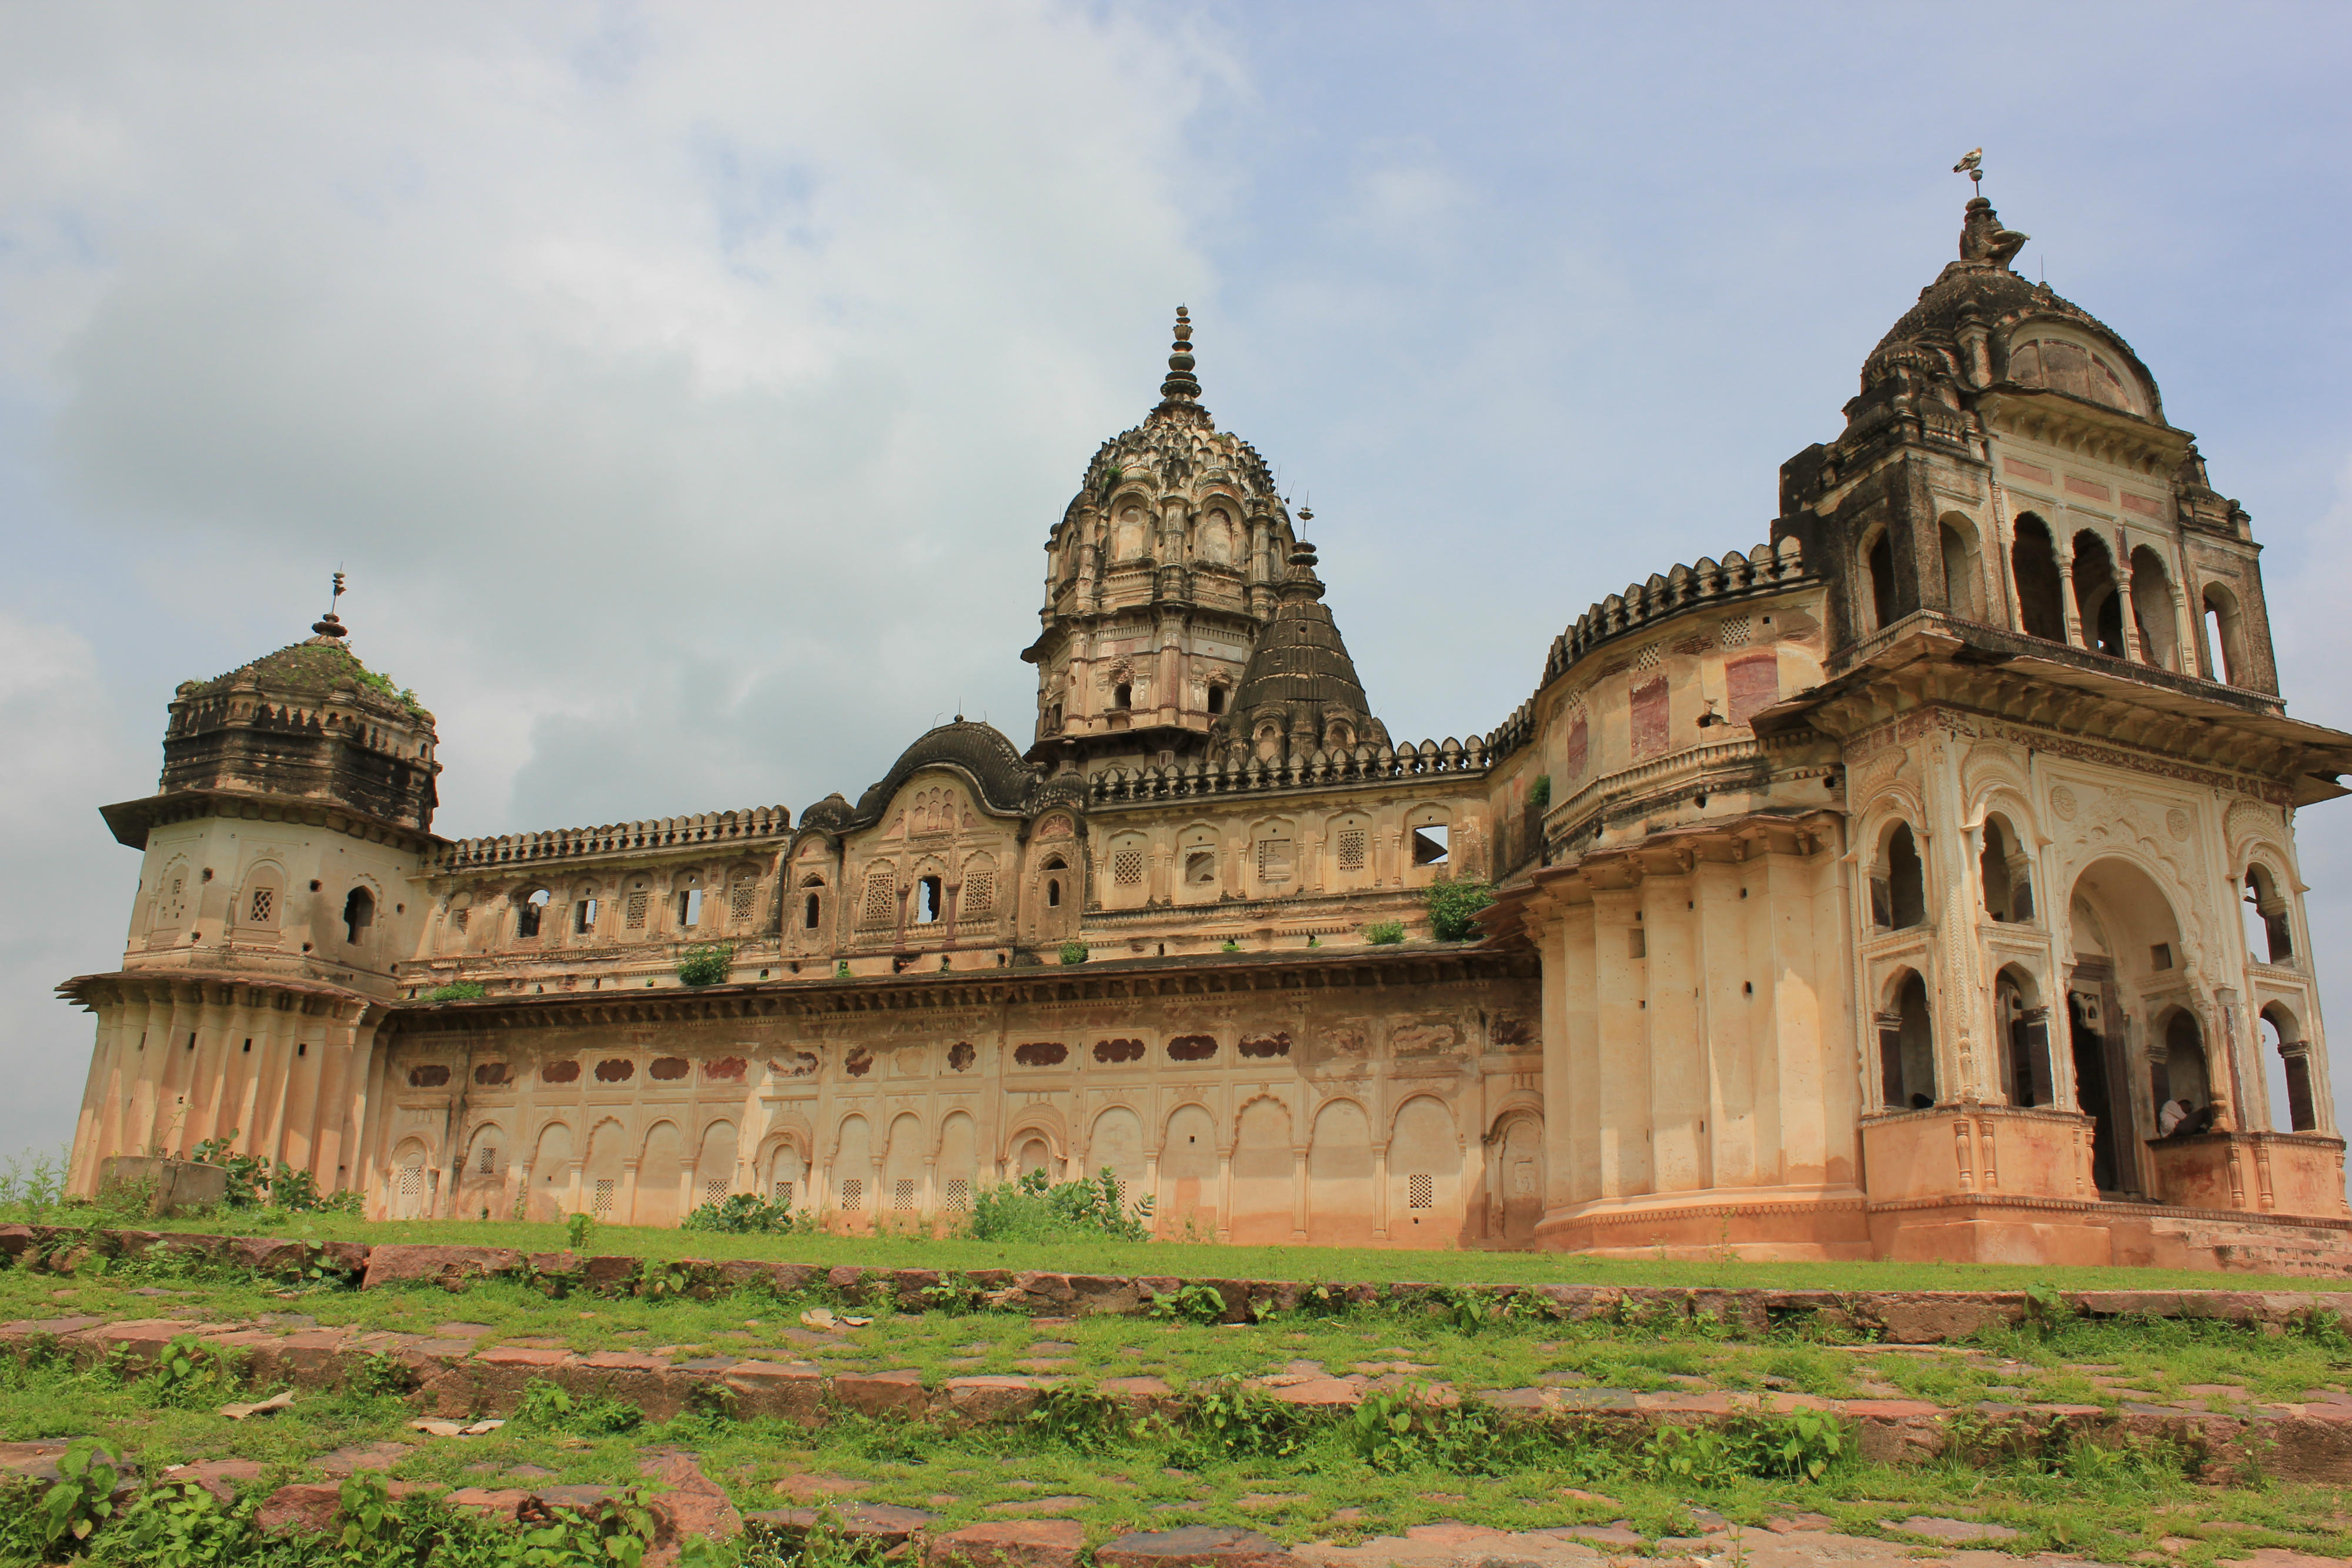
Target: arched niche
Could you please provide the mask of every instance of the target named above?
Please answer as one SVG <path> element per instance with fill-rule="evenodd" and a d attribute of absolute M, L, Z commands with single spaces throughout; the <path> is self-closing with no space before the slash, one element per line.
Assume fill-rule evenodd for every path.
<path fill-rule="evenodd" d="M 2126 856 L 2111 855 L 2094 860 L 2078 873 L 2067 896 L 2065 1029 L 2079 1110 L 2094 1118 L 2093 1176 L 2104 1195 L 2139 1195 L 2150 1192 L 2153 1177 L 2145 1142 L 2157 1135 L 2158 1099 L 2150 1069 L 2161 1049 L 2151 1051 L 2149 1030 L 2177 1006 L 2195 1006 L 2179 920 L 2170 898 L 2149 870 Z"/>
<path fill-rule="evenodd" d="M 1932 1013 L 1924 976 L 1907 966 L 1895 970 L 1883 988 L 1876 1018 L 1879 1071 L 1879 1098 L 1882 1108 L 1892 1111 L 1925 1109 L 1937 1103 L 1938 1093 Z"/>

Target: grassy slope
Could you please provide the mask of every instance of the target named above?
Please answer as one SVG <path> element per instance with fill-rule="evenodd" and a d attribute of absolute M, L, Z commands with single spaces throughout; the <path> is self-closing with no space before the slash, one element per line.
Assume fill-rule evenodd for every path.
<path fill-rule="evenodd" d="M 2348 1288 L 2328 1281 L 2280 1276 L 2147 1269 L 1883 1262 L 1829 1263 L 1616 1260 L 1553 1253 L 1313 1248 L 1250 1248 L 1184 1243 L 1006 1244 L 904 1236 L 730 1236 L 665 1228 L 598 1227 L 589 1251 L 653 1258 L 754 1259 L 839 1265 L 942 1270 L 1031 1269 L 1074 1272 L 1336 1281 L 1398 1281 L 1801 1288 L 1840 1290 L 2017 1290 L 2034 1283 L 2066 1289 L 2202 1289 L 2305 1291 Z M 567 1243 L 562 1224 L 495 1221 L 367 1221 L 345 1216 L 279 1216 L 250 1209 L 226 1218 L 159 1222 L 163 1228 L 386 1243 L 455 1244 L 560 1252 Z M 82 1223 L 50 1210 L 47 1223 Z"/>
<path fill-rule="evenodd" d="M 1730 1477 L 1692 1484 L 1662 1473 L 1641 1457 L 1586 1444 L 1434 1455 L 1396 1471 L 1371 1469 L 1335 1428 L 1307 1432 L 1291 1453 L 1230 1453 L 1192 1433 L 1066 1430 L 1050 1422 L 952 1433 L 932 1426 L 848 1419 L 822 1429 L 692 1418 L 626 1433 L 511 1427 L 486 1439 L 420 1441 L 396 1472 L 405 1479 L 478 1485 L 515 1465 L 534 1465 L 565 1481 L 630 1481 L 647 1445 L 685 1445 L 745 1508 L 776 1506 L 775 1479 L 803 1471 L 857 1479 L 868 1499 L 933 1509 L 955 1525 L 989 1517 L 989 1507 L 1062 1493 L 1089 1500 L 1075 1512 L 1094 1539 L 1188 1522 L 1254 1524 L 1287 1542 L 1390 1532 L 1443 1519 L 1522 1529 L 1627 1519 L 1653 1536 L 1691 1529 L 1695 1506 L 1748 1523 L 1811 1509 L 1864 1534 L 1911 1513 L 1986 1517 L 2025 1531 L 2018 1548 L 2064 1546 L 2118 1562 L 2166 1537 L 2192 1540 L 2184 1564 L 2269 1543 L 2337 1555 L 2352 1552 L 2340 1494 L 2304 1487 L 2199 1488 L 2161 1452 L 2079 1451 L 2053 1461 L 1890 1469 L 1847 1460 L 1813 1484 Z M 226 1322 L 272 1311 L 415 1333 L 457 1318 L 492 1327 L 485 1341 L 538 1335 L 583 1349 L 633 1347 L 686 1355 L 780 1345 L 833 1369 L 919 1367 L 928 1378 L 1014 1370 L 1043 1351 L 1080 1378 L 1154 1372 L 1178 1385 L 1313 1362 L 1338 1374 L 1360 1362 L 1406 1360 L 1465 1390 L 1549 1381 L 1647 1390 L 1698 1377 L 1713 1387 L 1782 1386 L 1835 1396 L 1894 1388 L 1950 1405 L 2018 1396 L 2111 1404 L 2120 1396 L 2084 1376 L 2087 1363 L 2161 1397 L 2189 1385 L 2240 1385 L 2256 1398 L 2294 1398 L 2312 1385 L 2345 1385 L 2345 1348 L 2296 1335 L 2263 1336 L 2211 1324 L 2073 1323 L 2048 1340 L 2024 1333 L 1986 1335 L 1981 1356 L 1840 1352 L 1797 1341 L 1732 1342 L 1681 1331 L 1629 1335 L 1610 1324 L 1486 1323 L 1467 1332 L 1433 1313 L 1381 1312 L 1223 1328 L 1109 1317 L 1041 1327 L 1013 1313 L 881 1314 L 872 1328 L 812 1343 L 794 1334 L 798 1304 L 749 1292 L 714 1301 L 548 1300 L 501 1281 L 455 1293 L 420 1286 L 364 1292 L 313 1287 L 292 1302 L 256 1281 L 188 1275 L 162 1260 L 75 1277 L 0 1271 L 0 1315 L 186 1316 Z M 414 1439 L 399 1401 L 311 1392 L 268 1422 L 226 1423 L 210 1412 L 226 1389 L 185 1389 L 0 1361 L 0 1439 L 100 1432 L 131 1448 L 148 1466 L 227 1455 L 262 1459 L 290 1479 L 341 1443 Z M 1565 1495 L 1564 1486 L 1606 1494 L 1606 1502 Z"/>

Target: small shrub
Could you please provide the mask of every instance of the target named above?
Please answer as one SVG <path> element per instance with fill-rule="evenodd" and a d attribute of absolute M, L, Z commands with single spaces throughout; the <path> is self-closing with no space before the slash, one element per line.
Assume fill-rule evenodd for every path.
<path fill-rule="evenodd" d="M 1551 792 L 1551 779 L 1548 774 L 1535 779 L 1530 785 L 1527 798 L 1528 809 L 1539 812 L 1545 810 L 1549 804 Z"/>
<path fill-rule="evenodd" d="M 472 981 L 456 981 L 435 988 L 425 992 L 419 999 L 428 1002 L 436 1002 L 481 999 L 487 996 L 487 988 L 483 983 Z"/>
<path fill-rule="evenodd" d="M 390 1353 L 379 1351 L 369 1354 L 351 1374 L 347 1384 L 351 1391 L 367 1396 L 401 1396 L 414 1391 L 418 1380 L 412 1369 L 397 1356 Z"/>
<path fill-rule="evenodd" d="M 44 1545 L 85 1540 L 114 1513 L 111 1499 L 119 1479 L 115 1459 L 92 1439 L 85 1437 L 73 1442 L 57 1462 L 60 1479 L 51 1484 L 42 1500 L 40 1527 L 47 1531 Z"/>
<path fill-rule="evenodd" d="M 680 1221 L 681 1229 L 730 1234 L 787 1234 L 814 1228 L 812 1220 L 805 1211 L 797 1212 L 751 1193 L 739 1193 L 698 1206 Z"/>
<path fill-rule="evenodd" d="M 1227 953 L 1235 953 L 1241 951 L 1237 939 L 1228 938 L 1222 944 L 1221 951 Z"/>
<path fill-rule="evenodd" d="M 1433 937 L 1442 941 L 1461 941 L 1474 938 L 1481 935 L 1473 916 L 1494 902 L 1491 887 L 1484 882 L 1448 880 L 1434 881 L 1426 891 L 1427 908 Z"/>
<path fill-rule="evenodd" d="M 1150 1316 L 1162 1320 L 1213 1323 L 1220 1322 L 1225 1313 L 1226 1303 L 1221 1291 L 1206 1284 L 1195 1282 L 1182 1286 L 1169 1295 L 1155 1295 L 1151 1298 Z"/>
<path fill-rule="evenodd" d="M 519 1396 L 511 1420 L 519 1428 L 560 1431 L 583 1436 L 620 1435 L 636 1429 L 644 1422 L 644 1414 L 637 1406 L 620 1400 L 577 1398 L 557 1385 L 541 1378 L 526 1383 Z"/>
<path fill-rule="evenodd" d="M 728 979 L 731 972 L 733 946 L 723 944 L 709 944 L 688 948 L 677 963 L 676 971 L 680 983 L 689 987 L 700 987 L 722 982 Z"/>
<path fill-rule="evenodd" d="M 1076 940 L 1062 943 L 1059 949 L 1059 962 L 1064 965 L 1076 965 L 1087 962 L 1089 955 L 1089 948 L 1086 943 Z"/>
<path fill-rule="evenodd" d="M 1107 1166 L 1095 1178 L 1055 1185 L 1045 1170 L 1033 1171 L 1013 1183 L 984 1187 L 976 1195 L 967 1231 L 971 1239 L 990 1241 L 1094 1239 L 1144 1241 L 1150 1239 L 1151 1197 L 1146 1197 L 1129 1206 L 1124 1183 Z"/>
<path fill-rule="evenodd" d="M 203 1345 L 192 1333 L 176 1335 L 161 1352 L 148 1380 L 158 1404 L 184 1408 L 208 1403 L 226 1374 L 215 1352 Z"/>
<path fill-rule="evenodd" d="M 596 1220 L 593 1215 L 586 1213 L 574 1213 L 568 1216 L 566 1221 L 567 1248 L 573 1252 L 583 1251 L 590 1244 L 596 1228 Z"/>
<path fill-rule="evenodd" d="M 0 1208 L 15 1210 L 26 1219 L 36 1221 L 61 1202 L 70 1150 L 61 1150 L 51 1155 L 26 1151 L 12 1156 L 0 1171 Z"/>
<path fill-rule="evenodd" d="M 1212 1460 L 1240 1457 L 1286 1457 L 1300 1448 L 1305 1430 L 1299 1412 L 1274 1399 L 1269 1393 L 1230 1377 L 1197 1384 L 1183 1423 L 1186 1437 Z"/>
<path fill-rule="evenodd" d="M 1372 945 L 1392 945 L 1401 943 L 1405 939 L 1406 928 L 1403 921 L 1391 920 L 1372 923 L 1362 928 L 1365 941 Z"/>

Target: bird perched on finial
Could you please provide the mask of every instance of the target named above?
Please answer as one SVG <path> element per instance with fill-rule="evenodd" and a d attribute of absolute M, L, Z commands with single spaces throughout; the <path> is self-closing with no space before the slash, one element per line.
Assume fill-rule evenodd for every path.
<path fill-rule="evenodd" d="M 1968 174 L 1974 186 L 1980 186 L 1982 148 L 1979 147 L 1967 153 L 1953 168 L 1953 172 Z"/>

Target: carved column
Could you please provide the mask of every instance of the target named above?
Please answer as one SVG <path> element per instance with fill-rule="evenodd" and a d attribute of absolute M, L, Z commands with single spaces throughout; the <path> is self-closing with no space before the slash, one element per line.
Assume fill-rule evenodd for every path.
<path fill-rule="evenodd" d="M 2072 535 L 2053 539 L 2053 548 L 2061 590 L 2064 627 L 2067 643 L 2077 647 L 2086 646 L 2082 618 L 2074 586 Z"/>

